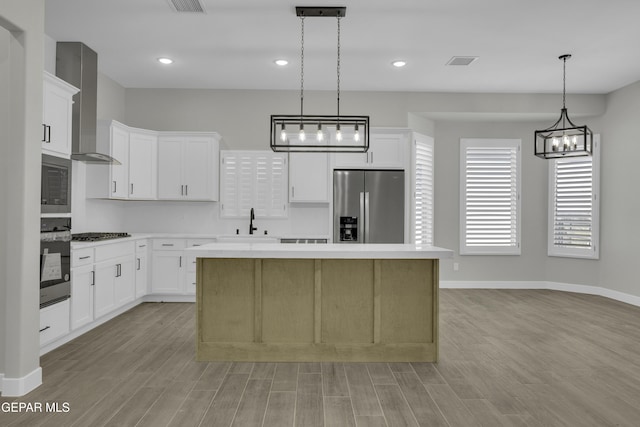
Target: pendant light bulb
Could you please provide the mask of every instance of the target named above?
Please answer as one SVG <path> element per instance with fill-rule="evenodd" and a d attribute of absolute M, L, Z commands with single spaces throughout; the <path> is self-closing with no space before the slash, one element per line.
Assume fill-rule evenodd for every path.
<path fill-rule="evenodd" d="M 360 140 L 360 136 L 359 127 L 357 123 L 355 126 L 354 140 L 355 142 L 359 142 Z"/>
<path fill-rule="evenodd" d="M 336 140 L 338 141 L 342 141 L 342 134 L 339 123 L 336 128 Z"/>
<path fill-rule="evenodd" d="M 318 142 L 323 141 L 324 137 L 321 126 L 320 122 L 318 125 L 317 133 L 316 136 Z"/>
<path fill-rule="evenodd" d="M 306 140 L 306 136 L 303 125 L 301 123 L 300 128 L 299 135 L 299 139 L 300 141 L 304 141 Z"/>
<path fill-rule="evenodd" d="M 287 134 L 286 132 L 284 123 L 282 123 L 281 128 L 280 137 L 281 141 L 286 142 L 287 138 Z"/>

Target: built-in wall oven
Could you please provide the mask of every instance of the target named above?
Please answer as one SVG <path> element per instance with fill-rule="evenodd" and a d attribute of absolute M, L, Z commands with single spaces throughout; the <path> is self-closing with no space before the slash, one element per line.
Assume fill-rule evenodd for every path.
<path fill-rule="evenodd" d="M 41 213 L 52 214 L 67 213 L 71 213 L 71 160 L 43 154 L 42 159 L 41 182 Z"/>
<path fill-rule="evenodd" d="M 70 298 L 70 292 L 71 230 L 71 218 L 41 218 L 40 251 L 40 308 L 45 307 Z"/>

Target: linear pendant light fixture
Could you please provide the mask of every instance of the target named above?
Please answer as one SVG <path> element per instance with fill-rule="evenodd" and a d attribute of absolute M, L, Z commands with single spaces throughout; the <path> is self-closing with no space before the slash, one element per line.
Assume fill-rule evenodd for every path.
<path fill-rule="evenodd" d="M 576 126 L 569 118 L 565 104 L 566 100 L 566 60 L 572 57 L 569 53 L 559 57 L 563 62 L 563 105 L 561 111 L 560 117 L 550 128 L 535 131 L 535 155 L 545 159 L 553 159 L 567 157 L 577 157 L 590 156 L 592 153 L 592 131 L 586 126 Z"/>
<path fill-rule="evenodd" d="M 369 116 L 340 115 L 340 20 L 346 15 L 346 7 L 296 7 L 296 14 L 301 20 L 301 64 L 300 115 L 271 115 L 270 136 L 270 148 L 276 152 L 356 152 L 363 153 L 369 150 Z M 335 17 L 337 21 L 337 111 L 336 115 L 304 115 L 304 21 L 306 17 Z M 328 130 L 334 131 L 333 137 L 329 137 Z"/>

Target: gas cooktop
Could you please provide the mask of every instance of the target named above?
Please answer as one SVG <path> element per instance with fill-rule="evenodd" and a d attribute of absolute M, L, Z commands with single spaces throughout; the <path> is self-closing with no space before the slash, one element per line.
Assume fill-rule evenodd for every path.
<path fill-rule="evenodd" d="M 126 232 L 88 232 L 86 233 L 82 233 L 72 234 L 72 241 L 99 241 L 119 238 L 130 237 L 130 234 Z"/>

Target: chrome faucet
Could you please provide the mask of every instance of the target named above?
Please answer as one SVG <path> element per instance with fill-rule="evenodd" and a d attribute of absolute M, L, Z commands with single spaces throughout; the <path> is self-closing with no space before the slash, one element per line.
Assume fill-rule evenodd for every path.
<path fill-rule="evenodd" d="M 255 218 L 254 208 L 251 208 L 250 213 L 250 221 L 249 230 L 249 234 L 254 234 L 253 232 L 257 230 L 257 229 L 258 228 L 253 226 L 253 221 Z"/>

